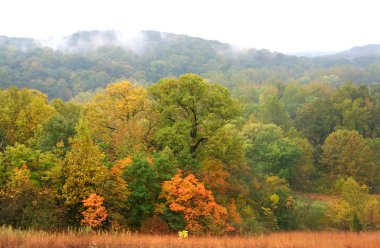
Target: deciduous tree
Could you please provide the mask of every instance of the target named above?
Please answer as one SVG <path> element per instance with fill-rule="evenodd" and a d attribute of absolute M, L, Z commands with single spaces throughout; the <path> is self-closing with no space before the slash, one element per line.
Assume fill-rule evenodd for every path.
<path fill-rule="evenodd" d="M 104 143 L 111 161 L 128 155 L 133 152 L 141 150 L 147 150 L 149 141 L 155 125 L 153 115 L 149 112 L 150 102 L 147 96 L 147 91 L 142 87 L 138 87 L 127 81 L 123 81 L 109 85 L 106 89 L 104 93 L 100 93 L 96 95 L 91 103 L 87 107 L 87 117 L 90 129 L 97 140 Z"/>
<path fill-rule="evenodd" d="M 362 136 L 357 131 L 339 130 L 338 131 L 331 133 L 327 138 L 322 148 L 323 150 L 322 158 L 321 162 L 328 178 L 333 181 L 340 177 L 352 177 L 360 183 L 363 184 L 373 183 L 374 177 L 376 171 L 375 166 L 372 160 L 372 154 L 370 148 Z"/>
<path fill-rule="evenodd" d="M 104 206 L 103 207 L 103 202 L 104 198 L 94 193 L 93 193 L 89 195 L 87 199 L 83 200 L 83 205 L 86 209 L 86 210 L 82 212 L 83 218 L 81 222 L 82 225 L 86 225 L 93 228 L 98 228 L 102 226 L 102 224 L 106 219 L 108 215 L 108 214 Z"/>
<path fill-rule="evenodd" d="M 94 142 L 88 129 L 86 122 L 82 119 L 77 128 L 77 134 L 71 141 L 71 150 L 66 155 L 63 161 L 62 166 L 64 181 L 62 192 L 63 197 L 65 200 L 65 204 L 71 206 L 77 206 L 93 192 L 100 192 L 107 175 L 107 168 L 102 163 L 104 156 L 99 147 Z"/>
<path fill-rule="evenodd" d="M 150 95 L 154 102 L 154 107 L 160 116 L 159 128 L 154 139 L 157 146 L 162 148 L 168 146 L 179 159 L 180 165 L 185 166 L 195 159 L 199 159 L 202 150 L 208 149 L 206 145 L 215 132 L 231 121 L 239 112 L 239 108 L 237 104 L 231 97 L 227 90 L 219 85 L 207 83 L 205 79 L 197 75 L 191 74 L 185 74 L 176 79 L 174 78 L 162 79 L 150 88 Z"/>
<path fill-rule="evenodd" d="M 178 172 L 170 181 L 165 181 L 162 186 L 161 198 L 165 198 L 171 211 L 176 212 L 182 212 L 185 220 L 187 224 L 186 229 L 191 232 L 196 233 L 205 233 L 209 232 L 214 233 L 223 233 L 234 229 L 227 223 L 228 215 L 227 210 L 223 207 L 215 202 L 212 192 L 206 189 L 202 183 L 200 182 L 191 174 L 183 178 L 182 172 Z"/>
<path fill-rule="evenodd" d="M 296 168 L 302 156 L 303 152 L 302 148 L 292 139 L 284 137 L 281 128 L 273 124 L 254 123 L 248 122 L 243 130 L 247 140 L 245 145 L 246 151 L 246 155 L 249 160 L 250 166 L 258 173 L 262 175 L 268 174 L 272 174 L 289 180 L 296 175 Z"/>

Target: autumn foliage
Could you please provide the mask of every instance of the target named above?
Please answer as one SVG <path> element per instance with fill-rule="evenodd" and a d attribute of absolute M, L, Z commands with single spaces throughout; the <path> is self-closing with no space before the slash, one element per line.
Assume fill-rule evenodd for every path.
<path fill-rule="evenodd" d="M 87 103 L 65 102 L 59 98 L 49 101 L 47 96 L 34 90 L 11 88 L 0 91 L 0 227 L 4 225 L 14 228 L 52 231 L 94 229 L 103 232 L 109 230 L 121 232 L 125 230 L 153 234 L 189 232 L 189 241 L 194 236 L 230 233 L 245 235 L 278 231 L 305 230 L 380 230 L 380 200 L 373 195 L 380 193 L 380 85 L 373 89 L 349 84 L 335 89 L 319 83 L 306 85 L 302 84 L 244 86 L 244 92 L 234 92 L 235 100 L 230 91 L 195 74 L 188 74 L 175 78 L 165 78 L 147 88 L 144 81 L 134 84 L 125 81 L 108 85 L 103 91 L 96 91 Z M 334 200 L 314 199 L 304 196 L 306 192 L 327 195 Z"/>
<path fill-rule="evenodd" d="M 186 229 L 193 233 L 203 233 L 207 232 L 216 233 L 222 233 L 226 231 L 230 231 L 234 229 L 227 222 L 228 214 L 226 208 L 216 203 L 211 191 L 207 190 L 203 184 L 196 179 L 194 175 L 190 174 L 184 177 L 182 172 L 180 171 L 169 181 L 165 181 L 163 184 L 161 197 L 166 199 L 171 211 L 183 213 L 186 224 L 187 222 Z"/>
<path fill-rule="evenodd" d="M 82 211 L 83 218 L 81 222 L 83 226 L 84 225 L 91 226 L 89 227 L 96 228 L 102 226 L 103 221 L 105 221 L 108 215 L 108 214 L 104 206 L 103 207 L 103 202 L 104 198 L 93 193 L 87 199 L 83 200 L 83 205 L 86 209 L 83 213 Z"/>

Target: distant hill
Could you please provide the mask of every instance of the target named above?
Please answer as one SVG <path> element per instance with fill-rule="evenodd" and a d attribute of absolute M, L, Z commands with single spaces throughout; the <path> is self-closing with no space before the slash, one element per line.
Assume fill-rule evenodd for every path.
<path fill-rule="evenodd" d="M 7 47 L 21 50 L 25 51 L 26 50 L 34 49 L 41 46 L 41 44 L 33 39 L 31 38 L 10 38 L 6 36 L 0 36 L 0 47 Z"/>
<path fill-rule="evenodd" d="M 48 94 L 50 98 L 59 97 L 67 100 L 82 92 L 91 92 L 112 82 L 123 80 L 127 80 L 140 84 L 149 85 L 164 77 L 176 76 L 186 73 L 195 73 L 233 89 L 238 89 L 248 84 L 285 83 L 292 82 L 307 83 L 315 81 L 319 81 L 338 86 L 347 81 L 352 81 L 358 84 L 370 84 L 374 82 L 380 82 L 380 45 L 371 45 L 353 49 L 332 55 L 312 58 L 287 55 L 267 50 L 247 49 L 239 49 L 227 43 L 182 35 L 152 31 L 143 31 L 133 35 L 129 35 L 115 31 L 95 31 L 78 32 L 59 40 L 40 41 L 27 38 L 15 38 L 0 36 L 0 87 L 4 88 L 13 85 L 38 89 Z"/>
<path fill-rule="evenodd" d="M 313 51 L 308 51 L 306 52 L 299 52 L 291 53 L 288 55 L 293 55 L 297 56 L 313 58 L 318 57 L 320 57 L 332 55 L 338 53 L 336 52 L 331 51 L 329 52 Z"/>
<path fill-rule="evenodd" d="M 379 57 L 380 55 L 380 44 L 371 44 L 369 45 L 354 47 L 346 51 L 341 52 L 336 54 L 335 56 L 342 57 L 348 59 L 355 59 L 361 57 Z"/>

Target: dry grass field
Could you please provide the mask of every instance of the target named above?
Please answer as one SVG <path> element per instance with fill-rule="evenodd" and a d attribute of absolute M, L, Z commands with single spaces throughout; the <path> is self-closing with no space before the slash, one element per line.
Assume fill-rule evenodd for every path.
<path fill-rule="evenodd" d="M 149 248 L 153 247 L 166 248 L 174 247 L 178 248 L 215 247 L 242 247 L 265 248 L 296 248 L 300 247 L 317 248 L 376 248 L 380 247 L 380 232 L 367 232 L 358 234 L 349 232 L 300 232 L 276 233 L 259 236 L 253 236 L 249 237 L 239 236 L 205 237 L 192 237 L 181 239 L 173 235 L 160 236 L 125 233 L 78 233 L 74 232 L 64 233 L 52 233 L 32 231 L 20 231 L 7 228 L 0 228 L 0 247 L 23 247 L 27 248 L 32 247 L 40 248 L 55 247 L 69 248 L 80 247 L 134 247 Z"/>

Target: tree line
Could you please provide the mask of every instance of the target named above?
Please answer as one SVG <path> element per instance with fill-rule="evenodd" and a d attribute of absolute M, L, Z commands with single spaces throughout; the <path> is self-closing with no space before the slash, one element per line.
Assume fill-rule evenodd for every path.
<path fill-rule="evenodd" d="M 213 81 L 218 82 L 236 92 L 247 84 L 289 83 L 296 82 L 303 84 L 314 82 L 324 82 L 335 87 L 340 87 L 347 81 L 352 81 L 358 84 L 364 84 L 379 89 L 380 77 L 379 71 L 380 58 L 371 49 L 377 48 L 359 49 L 350 56 L 342 55 L 316 58 L 296 57 L 266 50 L 246 49 L 237 49 L 228 44 L 181 35 L 167 34 L 151 31 L 146 31 L 141 34 L 143 38 L 140 50 L 124 47 L 118 43 L 117 35 L 111 31 L 105 32 L 93 31 L 91 32 L 79 32 L 70 36 L 65 40 L 64 49 L 53 49 L 40 45 L 37 41 L 30 39 L 0 37 L 0 87 L 4 89 L 10 86 L 33 88 L 43 92 L 51 98 L 61 98 L 66 101 L 76 97 L 80 99 L 89 99 L 89 95 L 110 83 L 125 80 L 141 85 L 147 86 L 157 82 L 160 78 L 175 77 L 190 72 L 198 74 Z M 108 45 L 97 47 L 96 40 L 106 40 Z"/>
<path fill-rule="evenodd" d="M 142 87 L 127 81 L 113 83 L 97 93 L 87 103 L 66 102 L 59 98 L 49 101 L 47 96 L 37 90 L 13 87 L 0 91 L 0 223 L 20 228 L 32 228 L 48 230 L 60 230 L 70 227 L 89 226 L 96 229 L 120 230 L 125 229 L 163 233 L 184 230 L 194 234 L 255 233 L 278 230 L 332 228 L 347 230 L 374 230 L 380 228 L 380 204 L 373 194 L 380 192 L 380 129 L 379 125 L 380 111 L 378 92 L 366 87 L 347 83 L 337 89 L 326 83 L 246 85 L 240 89 L 239 97 L 233 97 L 229 90 L 196 74 L 185 74 L 175 78 L 164 78 L 149 87 Z M 329 194 L 332 199 L 319 208 L 300 196 L 307 193 Z"/>

